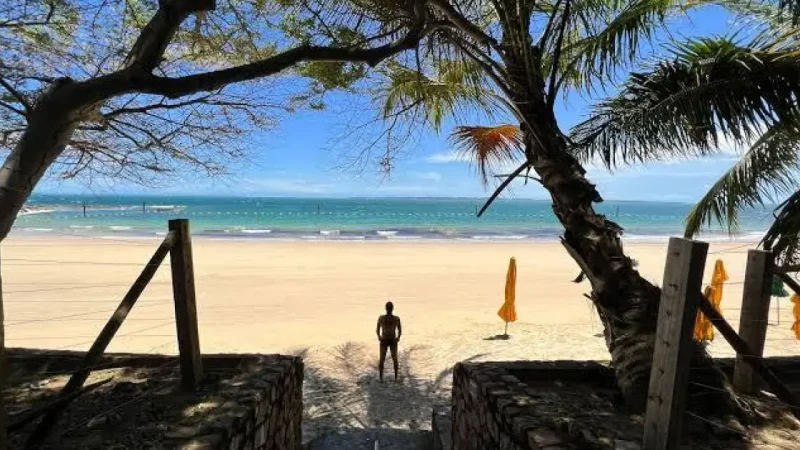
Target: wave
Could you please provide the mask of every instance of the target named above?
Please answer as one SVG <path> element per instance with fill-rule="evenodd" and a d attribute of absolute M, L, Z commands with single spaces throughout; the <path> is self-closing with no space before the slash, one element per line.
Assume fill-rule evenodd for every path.
<path fill-rule="evenodd" d="M 249 229 L 245 228 L 237 231 L 247 234 L 267 234 L 272 233 L 272 229 Z"/>
<path fill-rule="evenodd" d="M 391 230 L 377 230 L 376 233 L 378 236 L 387 237 L 392 237 L 397 235 L 399 231 Z"/>
<path fill-rule="evenodd" d="M 320 230 L 319 233 L 323 236 L 337 236 L 341 234 L 341 231 L 339 230 Z"/>
<path fill-rule="evenodd" d="M 56 211 L 55 209 L 45 209 L 25 208 L 21 208 L 23 209 L 19 212 L 19 216 L 27 216 L 41 214 L 45 214 L 52 213 Z"/>
<path fill-rule="evenodd" d="M 131 226 L 109 226 L 109 229 L 113 231 L 130 231 L 134 228 Z"/>
<path fill-rule="evenodd" d="M 520 234 L 518 235 L 475 235 L 471 236 L 471 239 L 476 240 L 520 240 L 529 238 L 529 236 L 524 234 Z"/>
<path fill-rule="evenodd" d="M 94 226 L 92 225 L 70 225 L 69 227 L 70 229 L 83 230 L 89 230 L 94 228 Z"/>
<path fill-rule="evenodd" d="M 162 211 L 175 211 L 183 209 L 183 206 L 179 205 L 152 205 L 150 206 L 146 206 L 146 208 L 157 212 Z"/>

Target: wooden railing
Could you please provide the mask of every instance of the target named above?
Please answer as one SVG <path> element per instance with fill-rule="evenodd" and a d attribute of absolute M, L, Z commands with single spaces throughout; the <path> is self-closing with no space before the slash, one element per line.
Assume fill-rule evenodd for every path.
<path fill-rule="evenodd" d="M 770 369 L 763 358 L 773 275 L 778 276 L 796 292 L 800 294 L 800 285 L 786 273 L 796 271 L 799 267 L 773 268 L 773 254 L 762 250 L 749 250 L 743 289 L 743 299 L 738 333 L 701 293 L 701 287 L 708 249 L 707 243 L 673 237 L 669 242 L 659 310 L 655 347 L 644 426 L 643 450 L 675 450 L 680 447 L 683 415 L 687 413 L 685 401 L 690 380 L 689 375 L 693 349 L 692 342 L 695 319 L 698 309 L 705 315 L 736 352 L 733 386 L 736 393 L 752 395 L 759 392 L 762 384 L 777 397 L 778 403 L 800 417 L 800 403 L 794 395 Z"/>
<path fill-rule="evenodd" d="M 167 234 L 108 320 L 74 372 L 55 400 L 9 419 L 6 429 L 10 432 L 41 417 L 42 419 L 26 443 L 26 448 L 32 449 L 40 447 L 46 440 L 69 402 L 83 392 L 96 386 L 84 386 L 87 379 L 140 297 L 169 253 L 171 262 L 171 271 L 182 388 L 190 391 L 197 390 L 202 380 L 203 372 L 199 341 L 196 306 L 192 249 L 188 219 L 176 219 L 169 221 Z"/>

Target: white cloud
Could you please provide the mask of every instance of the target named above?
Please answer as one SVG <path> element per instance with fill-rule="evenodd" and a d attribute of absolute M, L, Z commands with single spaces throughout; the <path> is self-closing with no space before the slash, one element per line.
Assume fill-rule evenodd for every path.
<path fill-rule="evenodd" d="M 431 163 L 441 163 L 464 162 L 469 162 L 469 159 L 462 152 L 452 151 L 447 151 L 445 152 L 435 153 L 425 158 L 425 161 Z"/>
<path fill-rule="evenodd" d="M 442 175 L 437 172 L 430 171 L 428 172 L 415 172 L 414 174 L 416 178 L 429 181 L 438 182 L 442 180 Z"/>

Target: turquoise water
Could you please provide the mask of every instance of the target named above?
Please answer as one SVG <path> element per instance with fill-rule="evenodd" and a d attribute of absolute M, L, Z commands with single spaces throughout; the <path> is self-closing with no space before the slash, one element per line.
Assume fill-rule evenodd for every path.
<path fill-rule="evenodd" d="M 341 199 L 196 197 L 80 196 L 34 195 L 15 224 L 15 233 L 111 235 L 152 235 L 164 233 L 168 218 L 190 218 L 193 234 L 207 236 L 306 239 L 522 239 L 555 238 L 562 232 L 553 214 L 548 201 L 499 199 L 482 218 L 475 218 L 475 212 L 485 199 L 421 198 L 363 198 Z M 661 237 L 682 234 L 683 220 L 692 205 L 676 203 L 650 202 L 609 202 L 598 204 L 597 209 L 624 227 L 628 237 L 637 238 Z M 753 210 L 743 214 L 740 225 L 740 234 L 762 234 L 771 220 L 771 210 Z M 727 236 L 718 228 L 709 232 L 708 236 Z"/>

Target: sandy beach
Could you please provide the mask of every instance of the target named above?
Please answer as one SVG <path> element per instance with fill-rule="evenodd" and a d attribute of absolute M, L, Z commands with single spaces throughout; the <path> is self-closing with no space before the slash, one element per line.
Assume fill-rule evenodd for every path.
<path fill-rule="evenodd" d="M 448 368 L 460 360 L 545 359 L 608 359 L 599 323 L 587 299 L 588 285 L 571 283 L 579 269 L 557 242 L 515 241 L 490 242 L 430 241 L 341 242 L 337 241 L 304 242 L 262 239 L 224 240 L 194 239 L 195 274 L 202 352 L 301 353 L 306 359 L 306 409 L 308 434 L 334 426 L 424 427 L 429 418 L 431 404 L 449 395 Z M 14 236 L 2 245 L 7 347 L 86 349 L 157 246 L 156 240 Z M 135 307 L 108 351 L 175 353 L 176 347 L 168 259 Z M 403 382 L 392 389 L 376 389 L 375 368 L 377 363 L 376 320 L 388 299 L 393 301 L 405 327 L 401 347 Z M 737 324 L 747 251 L 753 244 L 727 242 L 712 244 L 705 276 L 710 276 L 714 259 L 723 258 L 730 278 L 723 295 L 723 314 Z M 791 303 L 782 299 L 779 326 L 777 310 L 773 307 L 765 352 L 769 355 L 799 354 L 800 344 L 791 333 Z M 502 302 L 506 268 L 510 256 L 518 258 L 517 308 L 519 321 L 510 326 L 511 341 L 486 340 L 503 331 L 503 322 L 495 315 Z M 627 242 L 625 247 L 648 279 L 660 284 L 667 242 Z M 710 346 L 717 356 L 734 355 L 721 337 Z"/>

